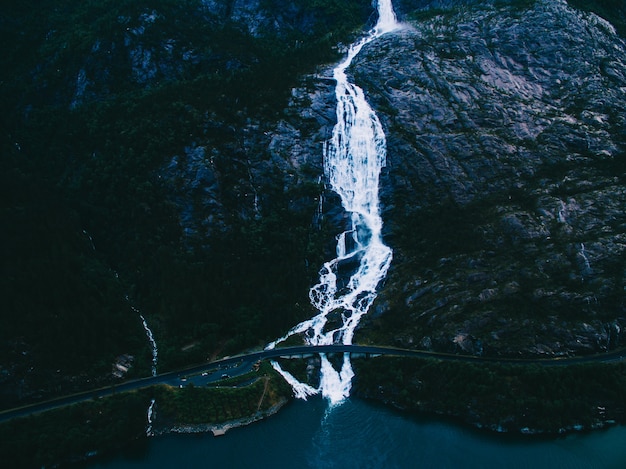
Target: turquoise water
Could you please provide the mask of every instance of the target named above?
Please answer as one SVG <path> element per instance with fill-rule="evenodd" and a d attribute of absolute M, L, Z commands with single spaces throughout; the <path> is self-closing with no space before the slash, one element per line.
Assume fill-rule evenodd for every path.
<path fill-rule="evenodd" d="M 314 398 L 308 402 L 297 401 L 263 422 L 232 430 L 220 438 L 208 434 L 194 435 L 171 435 L 156 437 L 124 454 L 88 465 L 90 469 L 137 468 L 410 468 L 585 468 L 626 469 L 626 426 L 554 439 L 531 439 L 482 433 L 447 421 L 409 418 L 388 409 L 352 399 L 330 410 L 324 400 Z"/>

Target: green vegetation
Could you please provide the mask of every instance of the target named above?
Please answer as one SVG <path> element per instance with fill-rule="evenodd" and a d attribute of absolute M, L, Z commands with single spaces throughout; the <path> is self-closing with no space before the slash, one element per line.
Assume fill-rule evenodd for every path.
<path fill-rule="evenodd" d="M 58 367 L 75 371 L 95 364 L 90 360 L 104 351 L 112 353 L 116 346 L 123 348 L 137 348 L 137 336 L 122 333 L 126 329 L 131 331 L 138 326 L 138 318 L 129 316 L 122 286 L 99 257 L 93 255 L 88 236 L 82 232 L 78 216 L 68 208 L 60 197 L 33 177 L 29 177 L 16 170 L 0 171 L 0 197 L 4 205 L 0 213 L 4 221 L 0 245 L 5 271 L 0 286 L 3 303 L 2 324 L 0 338 L 26 337 L 23 352 L 38 354 L 46 365 L 54 366 L 54 354 L 71 357 L 67 362 L 57 363 Z M 73 336 L 71 340 L 61 340 L 67 333 Z M 110 333 L 116 333 L 122 336 L 114 340 Z M 72 335 L 74 330 L 79 330 L 80 334 Z"/>
<path fill-rule="evenodd" d="M 299 76 L 339 57 L 335 46 L 361 29 L 372 9 L 367 2 L 293 1 L 288 12 L 280 0 L 264 0 L 261 15 L 277 15 L 278 30 L 269 21 L 253 34 L 245 20 L 230 19 L 228 11 L 208 12 L 199 0 L 53 2 L 33 5 L 11 0 L 4 6 L 0 26 L 0 43 L 7 52 L 0 59 L 0 186 L 1 252 L 4 262 L 0 285 L 3 301 L 0 316 L 0 407 L 88 387 L 86 375 L 105 384 L 115 356 L 129 352 L 136 357 L 133 373 L 144 374 L 149 370 L 150 353 L 141 324 L 131 304 L 143 311 L 159 342 L 161 370 L 267 342 L 309 314 L 306 292 L 321 263 L 328 235 L 309 229 L 321 186 L 304 182 L 287 189 L 279 170 L 264 175 L 258 191 L 262 194 L 262 217 L 253 216 L 244 192 L 249 191 L 250 164 L 262 165 L 269 158 L 266 141 L 247 148 L 240 131 L 248 124 L 270 129 L 280 118 Z M 194 194 L 178 194 L 177 181 L 164 177 L 164 169 L 174 156 L 184 155 L 186 147 L 201 146 L 211 153 L 213 172 L 220 178 L 219 213 L 215 214 Z M 181 211 L 190 208 L 197 223 L 214 215 L 211 233 L 182 234 Z M 26 384 L 18 393 L 12 383 L 24 379 Z"/>
<path fill-rule="evenodd" d="M 269 363 L 263 362 L 259 370 L 234 379 L 223 380 L 218 383 L 209 387 L 202 387 L 190 385 L 181 389 L 162 386 L 154 389 L 154 394 L 158 407 L 158 421 L 156 425 L 156 429 L 173 425 L 199 425 L 218 424 L 239 419 L 243 419 L 266 412 L 275 406 L 284 402 L 292 396 L 292 390 L 282 377 L 275 372 Z"/>
<path fill-rule="evenodd" d="M 369 1 L 298 0 L 291 2 L 264 0 L 261 7 L 285 27 L 273 29 L 267 24 L 253 33 L 244 21 L 204 10 L 199 0 L 120 0 L 35 2 L 8 0 L 0 18 L 0 106 L 0 255 L 3 260 L 0 283 L 0 408 L 108 383 L 113 357 L 126 352 L 136 356 L 131 374 L 146 375 L 151 361 L 148 344 L 133 305 L 142 309 L 157 337 L 161 371 L 268 342 L 310 313 L 306 293 L 322 261 L 330 227 L 310 228 L 321 186 L 303 182 L 288 188 L 278 170 L 265 174 L 258 187 L 264 201 L 260 215 L 253 214 L 245 197 L 251 167 L 268 161 L 267 141 L 243 138 L 242 129 L 259 127 L 259 135 L 285 117 L 282 112 L 300 76 L 338 58 L 337 44 L 348 41 L 369 18 Z M 364 396 L 386 400 L 406 409 L 454 415 L 468 421 L 514 429 L 526 427 L 554 431 L 580 423 L 588 426 L 605 419 L 624 420 L 624 365 L 552 368 L 488 366 L 404 360 L 377 359 L 357 362 L 357 391 Z M 115 448 L 144 435 L 147 405 L 155 396 L 161 424 L 226 422 L 266 410 L 291 393 L 288 387 L 266 364 L 259 373 L 216 387 L 157 388 L 96 401 L 0 425 L 0 460 L 9 467 L 35 467 Z M 406 230 L 421 233 L 420 241 L 401 233 L 393 240 L 400 254 L 434 265 L 447 254 L 465 254 L 480 248 L 479 216 L 493 216 L 478 206 L 458 207 L 445 202 L 406 223 Z M 188 195 L 163 173 L 172 158 L 201 145 L 224 189 L 219 196 L 220 216 L 195 234 L 183 234 L 181 210 L 189 209 L 198 220 L 213 215 L 196 193 Z M 613 22 L 623 36 L 626 27 L 622 2 L 571 1 L 571 5 L 594 11 Z M 525 318 L 542 312 L 544 304 L 525 312 L 512 300 L 510 310 Z M 390 328 L 404 311 L 400 308 L 383 316 Z M 519 242 L 510 239 L 510 256 L 520 256 Z M 398 190 L 398 211 L 411 201 Z M 305 378 L 307 369 L 293 362 L 293 372 Z M 512 192 L 521 207 L 533 201 Z M 538 285 L 520 285 L 522 296 Z M 435 280 L 431 270 L 422 272 L 426 280 Z"/>
<path fill-rule="evenodd" d="M 149 389 L 141 392 L 128 393 L 47 412 L 0 424 L 0 457 L 6 467 L 19 468 L 48 467 L 56 463 L 75 461 L 95 452 L 102 453 L 120 448 L 145 434 L 146 426 L 146 411 L 150 402 Z"/>
<path fill-rule="evenodd" d="M 626 388 L 626 364 L 600 364 L 566 366 L 510 365 L 383 357 L 352 360 L 356 374 L 353 393 L 357 397 L 379 400 L 406 411 L 450 416 L 471 424 L 497 431 L 558 433 L 576 428 L 590 428 L 610 422 L 626 422 L 626 409 L 623 399 Z M 104 454 L 145 436 L 147 409 L 151 399 L 156 399 L 156 420 L 153 427 L 156 432 L 172 428 L 199 425 L 207 430 L 210 426 L 262 415 L 291 396 L 292 390 L 267 362 L 262 362 L 258 370 L 235 378 L 225 379 L 208 386 L 187 386 L 182 389 L 160 386 L 85 403 L 0 424 L 0 458 L 12 467 L 37 467 L 55 462 L 77 460 L 89 454 Z M 282 364 L 302 379 L 306 379 L 305 360 L 287 360 Z"/>
<path fill-rule="evenodd" d="M 355 395 L 380 400 L 407 411 L 453 416 L 466 422 L 495 430 L 519 432 L 523 430 L 556 433 L 580 426 L 588 429 L 608 421 L 626 422 L 626 408 L 623 397 L 626 392 L 626 364 L 591 364 L 553 367 L 520 365 L 482 364 L 401 358 L 378 358 L 353 361 L 356 374 Z"/>
<path fill-rule="evenodd" d="M 160 386 L 122 394 L 14 420 L 0 424 L 0 458 L 8 468 L 26 468 L 48 466 L 61 462 L 79 461 L 89 455 L 102 454 L 123 448 L 133 441 L 145 438 L 147 425 L 147 410 L 152 399 L 156 399 L 154 430 L 167 430 L 170 426 L 194 424 L 217 424 L 263 414 L 276 405 L 283 403 L 291 397 L 292 390 L 267 362 L 262 362 L 258 370 L 236 378 L 221 381 L 214 386 L 200 387 L 188 386 L 181 389 L 164 386 Z"/>

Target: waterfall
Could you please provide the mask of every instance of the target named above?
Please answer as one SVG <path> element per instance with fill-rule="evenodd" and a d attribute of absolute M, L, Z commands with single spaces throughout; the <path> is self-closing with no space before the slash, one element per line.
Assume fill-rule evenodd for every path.
<path fill-rule="evenodd" d="M 147 421 L 146 436 L 153 436 L 153 429 L 152 425 L 153 423 L 154 411 L 155 399 L 152 399 L 147 412 Z"/>
<path fill-rule="evenodd" d="M 587 256 L 585 247 L 584 243 L 580 243 L 580 249 L 579 254 L 581 257 L 583 261 L 583 266 L 581 274 L 581 281 L 585 282 L 584 281 L 586 277 L 591 275 L 593 271 L 591 267 L 590 262 Z"/>
<path fill-rule="evenodd" d="M 287 382 L 292 388 L 294 392 L 295 398 L 306 400 L 308 396 L 314 395 L 318 393 L 318 390 L 304 383 L 299 382 L 292 374 L 282 369 L 275 361 L 271 361 L 272 366 L 282 375 Z"/>
<path fill-rule="evenodd" d="M 91 236 L 87 231 L 83 229 L 82 231 L 85 236 L 89 239 L 90 245 L 93 251 L 96 251 L 96 248 L 92 237 Z"/>
<path fill-rule="evenodd" d="M 392 259 L 392 250 L 382 242 L 382 220 L 380 215 L 378 190 L 380 170 L 386 163 L 386 139 L 379 119 L 366 100 L 362 89 L 349 82 L 346 71 L 362 47 L 386 33 L 399 28 L 390 0 L 379 0 L 377 6 L 379 17 L 375 27 L 349 48 L 346 58 L 334 69 L 337 120 L 332 137 L 324 147 L 324 167 L 328 185 L 340 196 L 343 208 L 350 216 L 350 228 L 337 237 L 337 257 L 325 263 L 320 272 L 320 282 L 309 291 L 310 302 L 320 312 L 316 316 L 295 326 L 283 337 L 269 344 L 267 348 L 272 348 L 292 335 L 304 333 L 304 340 L 311 345 L 321 345 L 337 343 L 351 344 L 354 332 L 362 316 L 367 313 L 376 296 L 376 288 L 386 274 Z M 348 354 L 344 354 L 341 370 L 335 370 L 325 354 L 321 354 L 321 376 L 319 392 L 334 405 L 349 396 L 353 371 Z M 341 324 L 325 331 L 330 313 L 338 315 Z M 276 362 L 272 364 L 295 388 L 293 376 L 285 374 Z M 308 396 L 313 389 L 307 389 Z"/>
<path fill-rule="evenodd" d="M 142 314 L 139 314 L 141 320 L 149 342 L 151 347 L 152 355 L 152 376 L 156 376 L 157 372 L 158 350 L 157 345 L 152 332 L 148 325 L 146 320 Z M 140 312 L 136 308 L 132 308 L 137 312 Z"/>
<path fill-rule="evenodd" d="M 125 299 L 129 304 L 130 308 L 139 315 L 147 338 L 149 342 L 152 354 L 152 376 L 156 376 L 157 374 L 158 351 L 157 344 L 152 331 L 149 327 L 147 322 L 145 318 L 142 314 L 140 310 L 131 304 L 130 305 L 130 300 L 129 295 L 125 295 Z M 117 278 L 117 273 L 115 273 L 115 274 Z"/>
<path fill-rule="evenodd" d="M 157 376 L 158 348 L 152 331 L 149 327 L 145 318 L 138 309 L 131 305 L 132 310 L 139 315 L 140 318 L 151 348 L 152 354 L 152 369 L 151 367 L 152 376 Z M 155 399 L 152 399 L 147 411 L 147 421 L 146 436 L 153 436 L 153 426 L 152 428 L 154 413 Z M 128 302 L 128 296 L 126 298 Z"/>

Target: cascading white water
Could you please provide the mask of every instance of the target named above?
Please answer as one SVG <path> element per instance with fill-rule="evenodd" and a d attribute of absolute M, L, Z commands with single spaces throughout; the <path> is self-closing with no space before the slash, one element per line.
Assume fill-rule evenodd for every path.
<path fill-rule="evenodd" d="M 152 428 L 154 413 L 155 399 L 152 399 L 147 412 L 147 421 L 146 436 L 153 436 L 153 426 Z"/>
<path fill-rule="evenodd" d="M 151 372 L 152 376 L 157 376 L 158 351 L 157 344 L 152 331 L 149 327 L 147 322 L 141 311 L 132 305 L 127 294 L 125 298 L 132 310 L 139 315 L 147 338 L 150 344 L 152 355 L 152 363 Z M 153 436 L 152 422 L 153 424 L 153 412 L 156 400 L 152 399 L 147 411 L 147 420 L 148 422 L 146 430 L 146 436 Z"/>
<path fill-rule="evenodd" d="M 392 259 L 392 250 L 382 242 L 382 220 L 380 215 L 378 189 L 380 172 L 386 161 L 386 140 L 379 119 L 367 102 L 361 89 L 348 81 L 346 70 L 363 46 L 383 35 L 400 27 L 393 10 L 391 0 L 377 0 L 379 18 L 374 28 L 363 38 L 350 47 L 346 58 L 333 70 L 336 82 L 337 120 L 331 140 L 327 142 L 324 153 L 325 172 L 330 188 L 340 196 L 343 208 L 350 214 L 351 227 L 338 236 L 336 258 L 324 264 L 320 273 L 320 282 L 311 289 L 309 294 L 311 302 L 319 311 L 318 315 L 297 325 L 283 337 L 269 344 L 267 348 L 272 348 L 292 335 L 302 334 L 309 345 L 322 345 L 336 343 L 351 344 L 356 327 L 375 299 L 377 286 L 386 274 Z M 309 395 L 320 392 L 334 404 L 340 402 L 349 395 L 353 373 L 348 354 L 345 354 L 340 371 L 335 370 L 326 356 L 322 354 L 320 389 L 315 389 L 298 382 L 294 377 L 284 371 L 273 361 L 274 368 L 281 372 L 292 386 L 297 397 L 305 398 Z M 331 330 L 325 330 L 331 313 L 340 317 Z"/>
<path fill-rule="evenodd" d="M 152 376 L 157 376 L 158 350 L 156 342 L 152 331 L 149 327 L 145 318 L 138 309 L 131 305 L 134 312 L 138 313 L 150 344 L 152 353 Z M 146 436 L 153 436 L 153 426 L 152 428 L 154 412 L 155 399 L 152 399 L 147 411 L 147 421 Z"/>
<path fill-rule="evenodd" d="M 152 332 L 148 325 L 146 320 L 142 314 L 139 314 L 141 320 L 149 342 L 151 347 L 152 355 L 152 375 L 156 376 L 157 374 L 158 350 L 157 345 Z M 139 313 L 137 309 L 133 307 L 134 310 Z"/>
<path fill-rule="evenodd" d="M 130 305 L 130 300 L 128 295 L 126 295 L 125 298 L 132 310 L 139 315 L 147 338 L 150 344 L 152 355 L 152 376 L 157 376 L 158 353 L 158 349 L 157 344 L 152 331 L 149 327 L 147 322 L 141 311 L 131 304 Z"/>

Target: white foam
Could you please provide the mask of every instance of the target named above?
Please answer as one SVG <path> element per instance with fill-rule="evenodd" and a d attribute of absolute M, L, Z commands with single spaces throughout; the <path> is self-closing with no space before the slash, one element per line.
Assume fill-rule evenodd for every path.
<path fill-rule="evenodd" d="M 377 5 L 379 16 L 376 26 L 365 36 L 349 48 L 347 56 L 333 71 L 336 82 L 337 120 L 331 140 L 327 142 L 324 153 L 325 172 L 328 184 L 341 198 L 342 206 L 350 215 L 350 228 L 338 236 L 336 249 L 337 257 L 325 263 L 320 272 L 320 282 L 309 291 L 310 302 L 320 312 L 316 316 L 295 326 L 283 337 L 269 344 L 266 348 L 271 349 L 292 335 L 303 334 L 308 345 L 324 345 L 336 343 L 351 344 L 355 330 L 362 316 L 367 313 L 376 296 L 376 288 L 386 274 L 392 259 L 392 250 L 382 242 L 382 220 L 380 215 L 378 190 L 380 173 L 386 162 L 386 139 L 379 119 L 367 102 L 362 89 L 348 81 L 346 70 L 363 47 L 386 33 L 400 28 L 390 0 L 380 0 Z M 344 354 L 341 370 L 335 370 L 325 354 L 321 354 L 321 370 L 320 389 L 315 389 L 298 381 L 277 364 L 272 364 L 292 386 L 297 397 L 305 398 L 319 392 L 335 406 L 349 396 L 354 375 L 348 354 Z M 338 274 L 339 267 L 347 261 L 358 264 L 347 281 Z M 332 330 L 324 330 L 328 322 L 328 314 L 341 312 L 341 323 Z M 338 287 L 340 279 L 346 284 Z"/>

